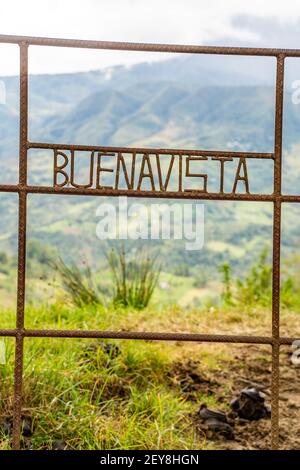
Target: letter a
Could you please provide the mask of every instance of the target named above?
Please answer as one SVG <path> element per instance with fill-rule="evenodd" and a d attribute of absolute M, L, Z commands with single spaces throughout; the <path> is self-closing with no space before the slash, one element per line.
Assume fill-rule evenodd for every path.
<path fill-rule="evenodd" d="M 240 157 L 237 169 L 234 184 L 232 193 L 233 191 L 234 195 L 236 193 L 237 185 L 239 181 L 243 181 L 245 185 L 245 189 L 247 194 L 249 194 L 249 186 L 247 170 L 246 160 L 244 157 Z M 241 173 L 241 169 L 243 169 L 243 176 Z"/>

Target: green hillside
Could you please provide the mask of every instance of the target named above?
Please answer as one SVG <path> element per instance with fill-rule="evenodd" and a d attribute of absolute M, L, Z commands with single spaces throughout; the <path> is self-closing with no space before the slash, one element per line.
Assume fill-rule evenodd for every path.
<path fill-rule="evenodd" d="M 197 57 L 180 57 L 169 61 L 125 67 L 121 66 L 97 71 L 59 75 L 39 75 L 30 77 L 29 96 L 30 113 L 29 136 L 31 141 L 100 145 L 136 146 L 245 151 L 272 151 L 274 143 L 273 135 L 274 117 L 274 87 L 266 68 L 260 76 L 251 71 L 247 75 L 233 63 L 222 72 L 220 66 L 200 62 Z M 188 252 L 181 241 L 157 241 L 147 242 L 160 250 L 165 260 L 166 271 L 174 272 L 177 266 L 183 264 L 213 273 L 222 262 L 230 261 L 240 273 L 245 263 L 251 262 L 265 246 L 271 247 L 272 219 L 272 205 L 267 203 L 205 202 L 205 243 L 203 251 Z M 69 261 L 87 255 L 96 264 L 103 256 L 103 243 L 96 238 L 95 231 L 98 220 L 95 215 L 96 207 L 104 200 L 96 197 L 63 197 L 30 195 L 29 199 L 28 238 L 35 238 L 44 244 L 51 245 Z M 18 131 L 18 78 L 6 76 L 7 104 L 0 106 L 0 183 L 15 182 L 17 177 Z M 285 100 L 284 127 L 284 191 L 297 194 L 300 167 L 298 163 L 300 116 L 299 106 L 294 105 L 287 89 Z M 16 250 L 17 234 L 16 230 L 17 200 L 14 195 L 0 194 L 1 231 L 0 236 L 0 250 L 13 254 Z M 52 154 L 45 151 L 30 151 L 29 156 L 29 183 L 52 184 Z M 251 161 L 248 168 L 251 192 L 272 193 L 273 162 Z M 288 206 L 284 210 L 284 255 L 298 249 L 298 209 Z M 218 184 L 219 176 L 216 166 L 209 174 L 211 185 Z M 229 173 L 225 184 L 233 180 Z"/>

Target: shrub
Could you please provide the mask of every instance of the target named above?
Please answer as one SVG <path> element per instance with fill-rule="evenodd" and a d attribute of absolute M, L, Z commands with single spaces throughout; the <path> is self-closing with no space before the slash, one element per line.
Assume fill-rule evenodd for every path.
<path fill-rule="evenodd" d="M 160 268 L 156 257 L 150 256 L 146 251 L 138 252 L 130 256 L 123 247 L 117 250 L 113 249 L 106 255 L 113 279 L 114 287 L 113 285 L 114 293 L 113 300 L 114 304 L 133 307 L 137 309 L 142 309 L 147 306 L 152 296 L 154 290 L 157 284 L 160 272 Z"/>
<path fill-rule="evenodd" d="M 272 264 L 267 263 L 268 253 L 267 249 L 264 249 L 260 254 L 258 262 L 251 267 L 245 279 L 244 280 L 238 279 L 237 282 L 237 297 L 239 301 L 247 304 L 255 302 L 264 305 L 269 305 L 271 301 L 272 283 Z"/>
<path fill-rule="evenodd" d="M 221 273 L 223 277 L 223 288 L 222 299 L 225 305 L 233 305 L 233 303 L 232 282 L 231 267 L 229 263 L 224 263 L 224 264 L 220 266 L 219 270 Z"/>
<path fill-rule="evenodd" d="M 225 305 L 245 305 L 258 304 L 264 306 L 270 306 L 272 295 L 272 265 L 268 261 L 268 252 L 265 248 L 260 254 L 258 262 L 252 266 L 244 279 L 236 279 L 234 282 L 234 288 L 232 288 L 232 283 L 231 268 L 228 263 L 224 263 L 219 269 L 223 274 L 223 291 L 222 298 Z M 287 272 L 282 276 L 281 283 L 281 305 L 285 307 L 298 307 L 300 303 L 299 298 L 299 287 L 296 282 L 297 277 L 297 260 L 293 259 L 292 268 L 293 266 L 293 273 Z"/>
<path fill-rule="evenodd" d="M 67 266 L 61 258 L 57 261 L 50 264 L 58 271 L 61 277 L 64 290 L 67 292 L 76 306 L 81 307 L 86 306 L 84 305 L 98 304 L 102 303 L 93 282 L 91 270 L 89 266 L 87 266 L 83 269 L 79 269 L 75 264 Z"/>

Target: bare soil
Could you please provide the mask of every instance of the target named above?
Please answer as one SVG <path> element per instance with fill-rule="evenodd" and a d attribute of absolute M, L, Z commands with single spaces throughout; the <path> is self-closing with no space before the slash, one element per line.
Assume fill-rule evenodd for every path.
<path fill-rule="evenodd" d="M 213 372 L 207 369 L 201 373 L 201 362 L 190 360 L 176 364 L 170 374 L 173 384 L 179 386 L 186 398 L 200 404 L 207 402 L 208 407 L 212 408 L 209 403 L 212 396 L 217 405 L 216 409 L 225 411 L 234 430 L 234 440 L 227 440 L 216 433 L 207 430 L 199 418 L 198 414 L 192 417 L 196 429 L 212 444 L 214 449 L 241 450 L 262 450 L 271 448 L 271 419 L 261 419 L 257 421 L 248 421 L 232 416 L 229 404 L 233 398 L 237 396 L 242 389 L 248 386 L 255 386 L 265 392 L 265 404 L 271 405 L 271 362 L 270 347 L 249 345 L 235 347 L 231 362 L 224 361 L 218 369 Z M 300 368 L 293 365 L 290 360 L 291 352 L 290 347 L 282 347 L 280 358 L 280 449 L 295 450 L 300 450 Z"/>

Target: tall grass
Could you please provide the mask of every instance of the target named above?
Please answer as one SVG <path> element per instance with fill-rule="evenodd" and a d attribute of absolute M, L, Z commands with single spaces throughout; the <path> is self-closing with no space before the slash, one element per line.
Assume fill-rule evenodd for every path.
<path fill-rule="evenodd" d="M 64 290 L 68 293 L 75 306 L 82 307 L 86 305 L 98 304 L 102 303 L 99 295 L 94 285 L 91 270 L 89 266 L 81 269 L 76 265 L 67 266 L 63 260 L 60 257 L 59 260 L 52 263 L 51 264 L 54 269 L 58 271 L 61 277 Z"/>
<path fill-rule="evenodd" d="M 123 246 L 118 249 L 113 249 L 106 255 L 113 279 L 113 288 L 114 292 L 113 299 L 114 304 L 133 307 L 137 309 L 143 309 L 148 305 L 158 281 L 160 270 L 160 265 L 155 256 L 151 256 L 145 251 L 137 252 L 134 254 L 129 255 Z"/>

